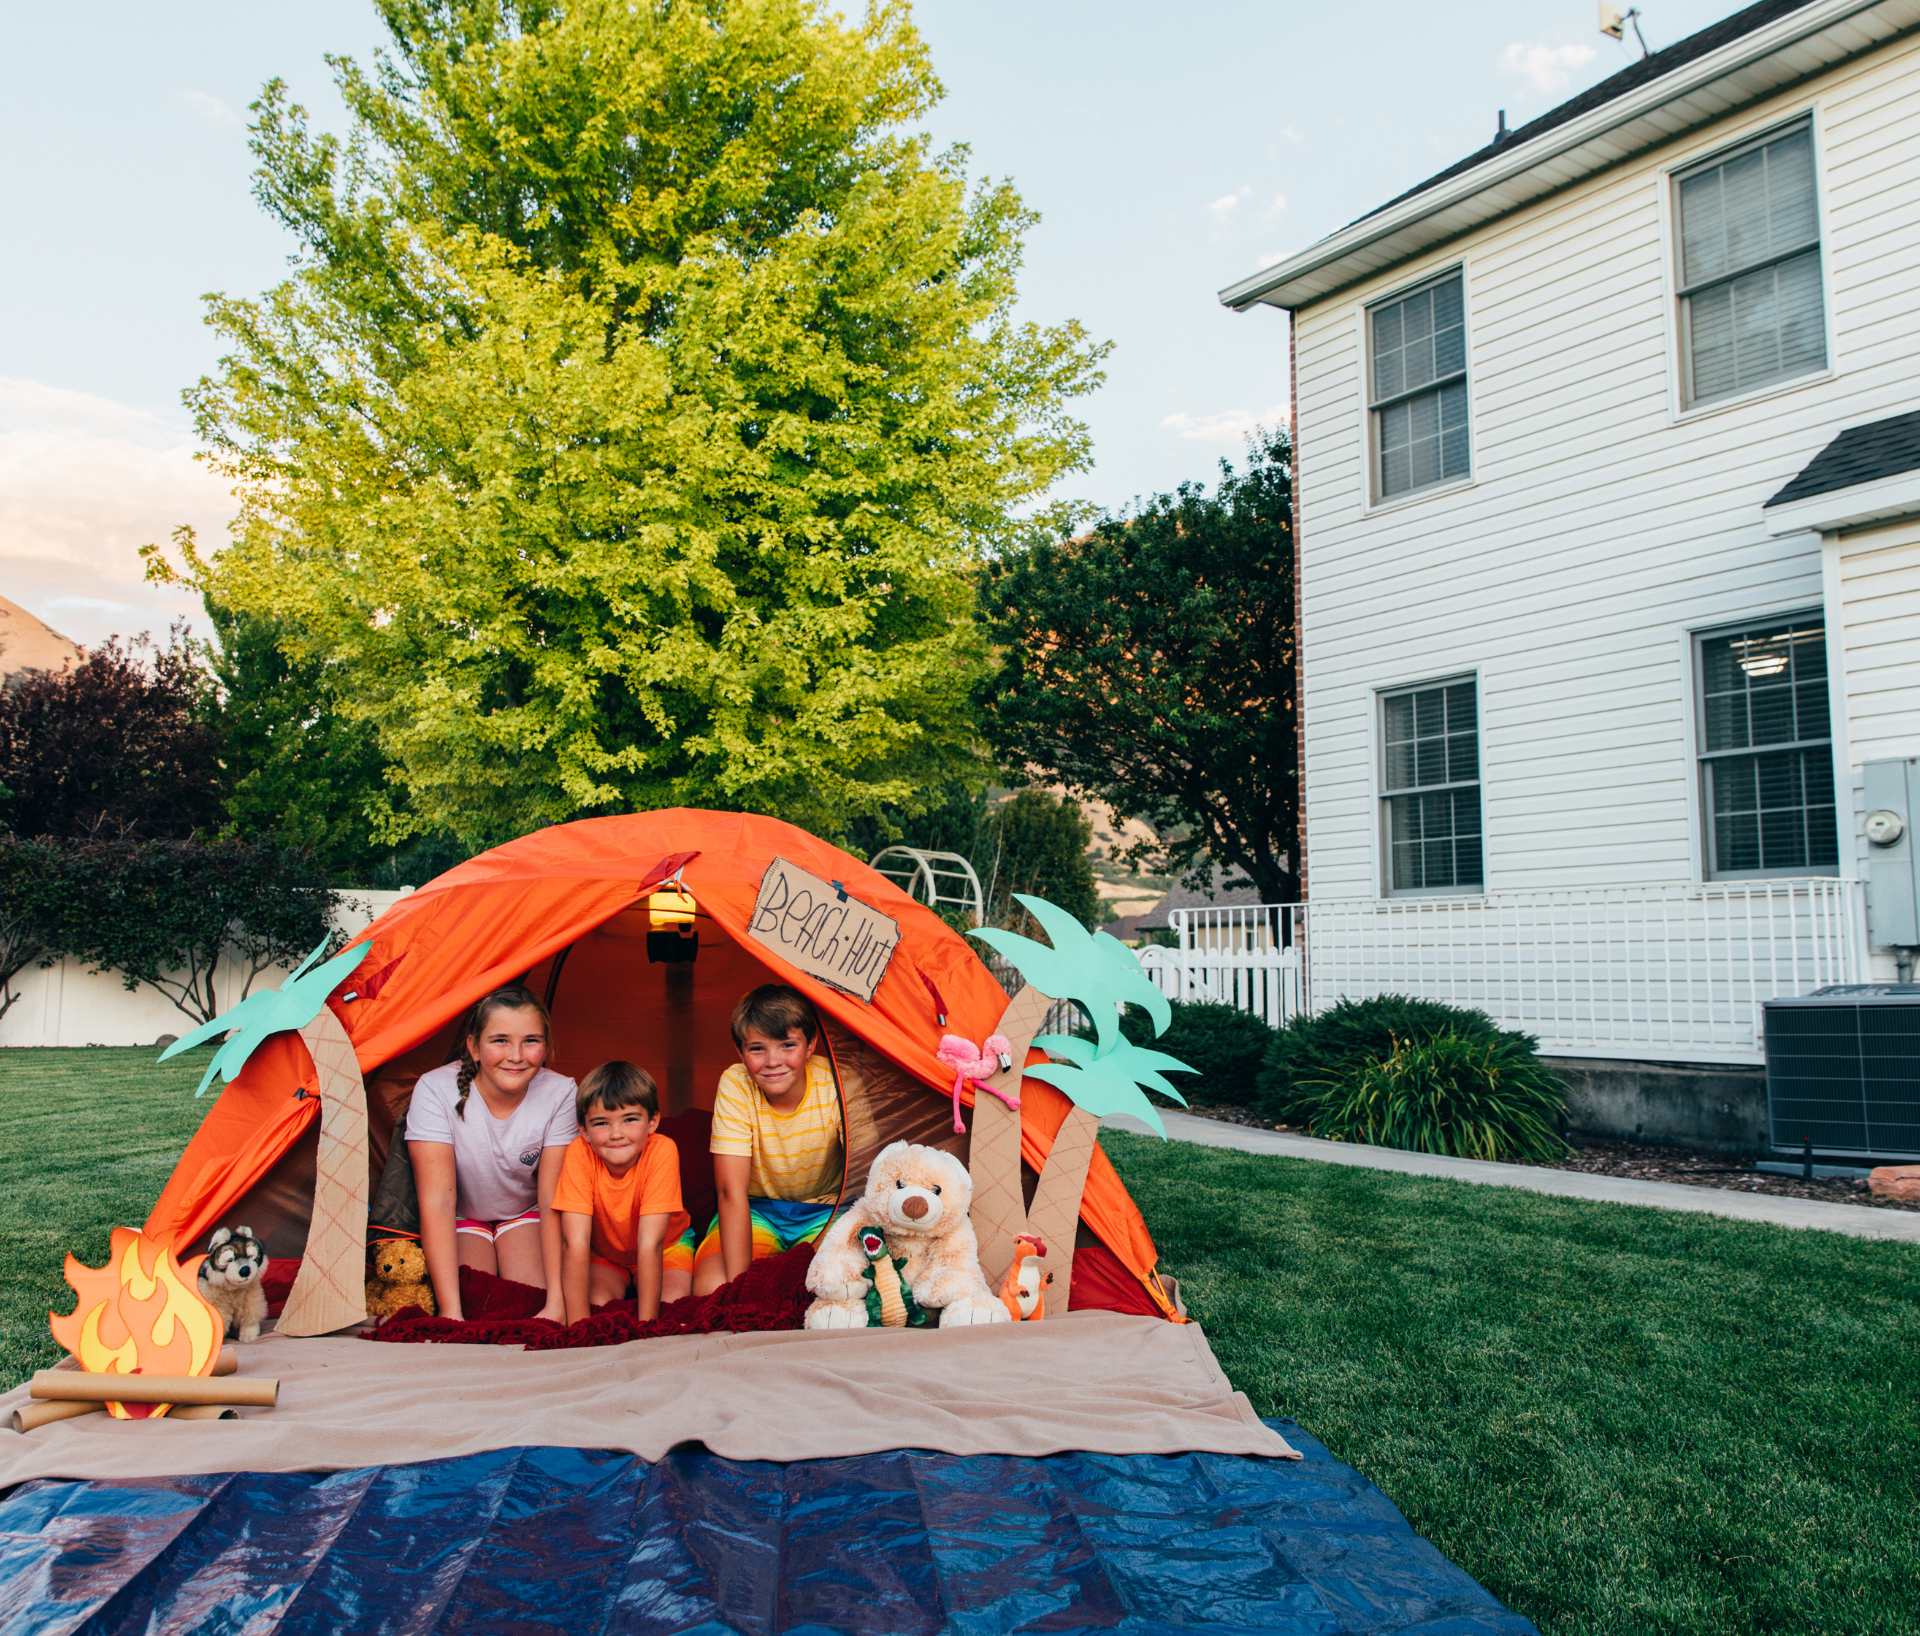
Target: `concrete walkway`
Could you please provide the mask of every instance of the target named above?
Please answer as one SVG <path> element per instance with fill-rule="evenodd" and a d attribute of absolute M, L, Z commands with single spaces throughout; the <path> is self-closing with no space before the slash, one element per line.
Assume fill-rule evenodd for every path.
<path fill-rule="evenodd" d="M 1920 1243 L 1920 1212 L 1871 1208 L 1724 1189 L 1699 1187 L 1422 1154 L 1356 1144 L 1338 1143 L 1163 1110 L 1168 1137 L 1206 1146 L 1519 1189 L 1544 1194 L 1715 1215 L 1738 1220 L 1766 1222 L 1792 1228 L 1825 1230 L 1858 1237 Z M 1103 1127 L 1151 1135 L 1149 1127 L 1131 1116 L 1115 1115 L 1103 1119 Z"/>

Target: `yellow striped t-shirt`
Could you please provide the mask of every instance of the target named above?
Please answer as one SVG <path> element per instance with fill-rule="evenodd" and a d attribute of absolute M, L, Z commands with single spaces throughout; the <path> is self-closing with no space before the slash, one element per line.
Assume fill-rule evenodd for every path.
<path fill-rule="evenodd" d="M 838 1198 L 843 1164 L 843 1143 L 838 1095 L 830 1066 L 821 1056 L 808 1059 L 806 1092 L 798 1106 L 784 1115 L 773 1109 L 741 1064 L 732 1065 L 721 1075 L 712 1118 L 711 1153 L 751 1158 L 749 1192 L 752 1197 L 831 1204 Z"/>

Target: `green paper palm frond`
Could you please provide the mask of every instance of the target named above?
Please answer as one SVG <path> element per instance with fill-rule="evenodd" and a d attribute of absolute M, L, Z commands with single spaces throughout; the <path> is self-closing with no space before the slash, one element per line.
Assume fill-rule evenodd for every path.
<path fill-rule="evenodd" d="M 371 942 L 359 944 L 317 967 L 314 963 L 328 946 L 324 940 L 276 990 L 256 992 L 234 1007 L 175 1040 L 159 1058 L 161 1062 L 223 1033 L 232 1035 L 214 1055 L 194 1095 L 202 1096 L 217 1073 L 230 1083 L 256 1048 L 274 1033 L 301 1029 L 318 1015 L 328 996 L 371 952 Z"/>
<path fill-rule="evenodd" d="M 977 929 L 969 933 L 1000 953 L 1036 988 L 1053 999 L 1074 1001 L 1088 1013 L 1103 1053 L 1120 1040 L 1118 1017 L 1123 1004 L 1139 1005 L 1154 1022 L 1156 1034 L 1164 1031 L 1171 1021 L 1171 1006 L 1125 946 L 1106 933 L 1089 933 L 1074 916 L 1043 899 L 1015 893 L 1015 900 L 1027 909 L 1051 940 L 1052 947 L 997 927 Z"/>
<path fill-rule="evenodd" d="M 1168 1054 L 1133 1045 L 1123 1039 L 1110 1051 L 1099 1052 L 1090 1041 L 1062 1035 L 1043 1035 L 1033 1043 L 1072 1066 L 1054 1063 L 1027 1068 L 1026 1075 L 1048 1082 L 1064 1092 L 1077 1107 L 1099 1118 L 1122 1112 L 1144 1120 L 1164 1139 L 1166 1132 L 1159 1112 L 1140 1087 L 1150 1087 L 1186 1106 L 1185 1099 L 1164 1076 L 1166 1072 L 1197 1072 Z"/>

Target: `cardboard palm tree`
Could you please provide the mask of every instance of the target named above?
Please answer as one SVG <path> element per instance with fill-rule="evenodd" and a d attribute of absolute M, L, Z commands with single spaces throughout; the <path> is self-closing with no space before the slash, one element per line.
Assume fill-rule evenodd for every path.
<path fill-rule="evenodd" d="M 1008 1003 L 997 1031 L 1009 1041 L 1011 1065 L 984 1083 L 998 1095 L 976 1097 L 970 1159 L 974 1198 L 972 1217 L 989 1286 L 997 1287 L 1013 1259 L 1015 1236 L 1027 1232 L 1049 1245 L 1048 1265 L 1055 1276 L 1046 1296 L 1048 1316 L 1066 1311 L 1070 1291 L 1073 1250 L 1085 1182 L 1101 1119 L 1106 1113 L 1133 1113 L 1165 1137 L 1164 1124 L 1142 1085 L 1184 1102 L 1164 1074 L 1196 1071 L 1171 1056 L 1131 1044 L 1120 1032 L 1119 1015 L 1128 1003 L 1145 1009 L 1158 1035 L 1171 1022 L 1171 1007 L 1125 946 L 1106 933 L 1090 933 L 1070 913 L 1035 896 L 1015 895 L 1050 939 L 1051 946 L 993 927 L 971 932 L 1013 964 L 1026 982 Z M 1016 1094 L 1023 1075 L 1043 1080 L 1066 1093 L 1071 1105 L 1041 1171 L 1031 1208 L 1025 1202 L 1020 1169 L 1020 1114 L 1000 1100 Z M 1067 999 L 1084 1008 L 1094 1027 L 1094 1040 L 1038 1032 L 1052 1004 Z M 1062 1060 L 1023 1068 L 1028 1049 L 1035 1045 Z"/>
<path fill-rule="evenodd" d="M 364 1085 L 353 1044 L 325 999 L 365 959 L 372 945 L 365 942 L 316 967 L 323 942 L 276 991 L 261 991 L 178 1039 L 161 1055 L 161 1061 L 219 1035 L 229 1036 L 214 1056 L 195 1094 L 202 1096 L 217 1072 L 230 1083 L 254 1050 L 276 1031 L 298 1031 L 315 1064 L 321 1109 L 312 1221 L 300 1268 L 277 1326 L 280 1333 L 302 1336 L 328 1333 L 365 1320 L 365 1264 L 369 1171 L 369 1142 Z"/>

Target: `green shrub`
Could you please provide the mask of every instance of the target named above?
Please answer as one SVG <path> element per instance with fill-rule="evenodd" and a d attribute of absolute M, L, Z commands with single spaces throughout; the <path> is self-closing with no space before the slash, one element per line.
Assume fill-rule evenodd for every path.
<path fill-rule="evenodd" d="M 1500 1027 L 1483 1013 L 1407 996 L 1389 994 L 1362 1000 L 1343 1000 L 1321 1013 L 1301 1016 L 1271 1035 L 1258 1082 L 1258 1107 L 1274 1122 L 1298 1123 L 1314 1093 L 1302 1093 L 1301 1086 L 1344 1080 L 1368 1064 L 1388 1058 L 1401 1044 L 1423 1041 L 1450 1033 L 1464 1039 L 1487 1039 L 1501 1035 Z M 1531 1052 L 1535 1042 L 1527 1036 L 1517 1035 Z"/>
<path fill-rule="evenodd" d="M 1503 1032 L 1472 1038 L 1449 1032 L 1430 1039 L 1400 1043 L 1386 1058 L 1365 1064 L 1357 1073 L 1299 1088 L 1312 1093 L 1306 1122 L 1311 1136 L 1484 1160 L 1544 1160 L 1562 1157 L 1567 1150 L 1553 1126 L 1563 1103 L 1564 1085 L 1538 1061 L 1526 1036 Z"/>
<path fill-rule="evenodd" d="M 1151 1021 L 1142 1012 L 1130 1009 L 1122 1019 L 1122 1032 L 1133 1043 L 1166 1052 L 1199 1071 L 1195 1074 L 1170 1076 L 1188 1101 L 1203 1105 L 1249 1107 L 1256 1105 L 1256 1079 L 1275 1030 L 1257 1017 L 1224 1003 L 1186 1003 L 1172 1002 L 1173 1019 L 1166 1033 L 1154 1038 Z"/>

